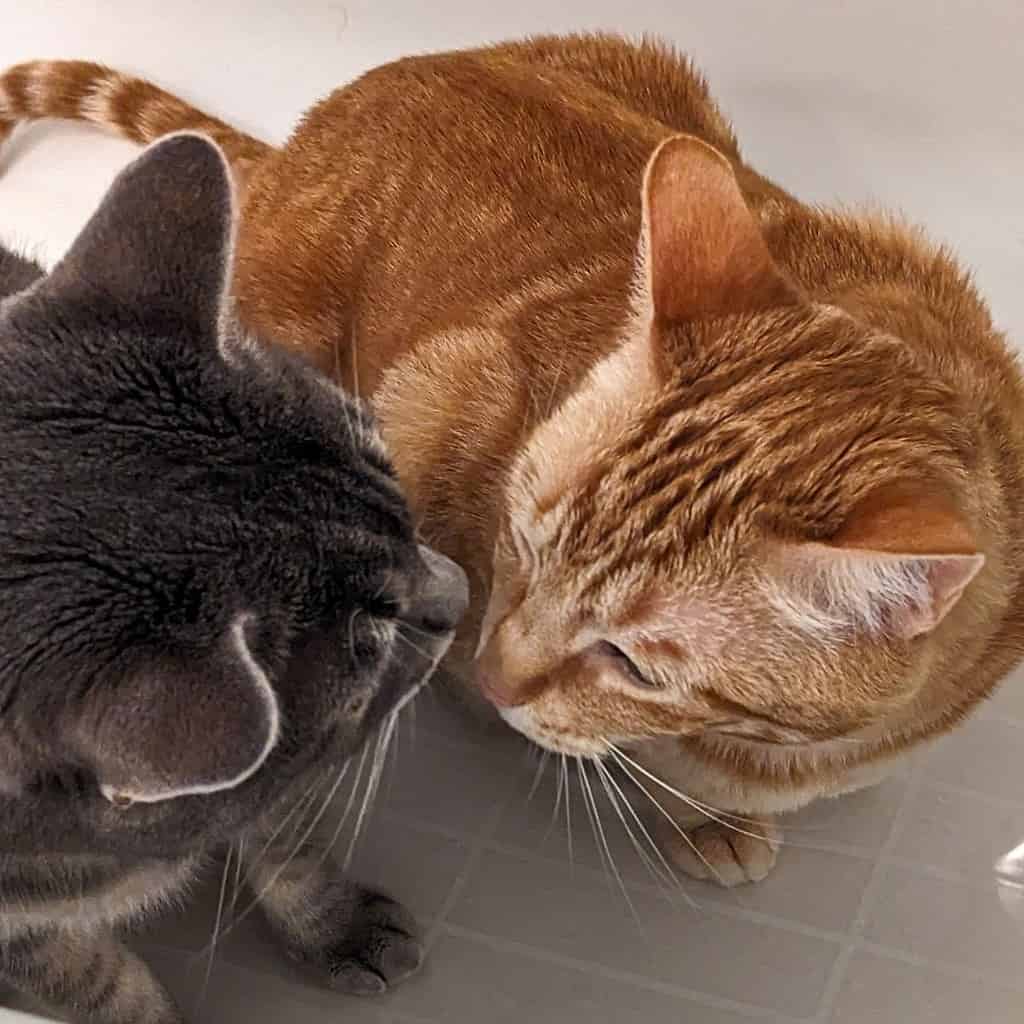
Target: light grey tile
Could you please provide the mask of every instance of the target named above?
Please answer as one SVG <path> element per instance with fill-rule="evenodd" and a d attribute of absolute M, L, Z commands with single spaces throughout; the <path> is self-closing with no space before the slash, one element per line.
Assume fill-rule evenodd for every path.
<path fill-rule="evenodd" d="M 488 721 L 482 720 L 472 711 L 458 705 L 445 690 L 443 682 L 440 678 L 417 697 L 414 704 L 409 706 L 402 714 L 403 732 L 411 735 L 423 732 L 456 742 L 473 742 L 486 747 L 497 736 L 500 741 L 511 739 L 512 730 L 499 719 Z"/>
<path fill-rule="evenodd" d="M 751 911 L 833 932 L 845 932 L 855 917 L 873 867 L 873 861 L 830 851 L 822 851 L 791 846 L 781 849 L 778 863 L 769 876 L 761 882 L 726 891 L 710 886 L 716 902 L 729 905 L 730 896 L 736 905 Z M 707 899 L 703 892 L 699 898 Z"/>
<path fill-rule="evenodd" d="M 382 814 L 357 848 L 350 875 L 364 884 L 375 886 L 402 902 L 421 920 L 432 918 L 437 914 L 469 857 L 470 849 L 463 841 L 427 832 Z"/>
<path fill-rule="evenodd" d="M 847 970 L 831 1019 L 831 1024 L 1017 1024 L 1024 1019 L 1024 994 L 988 982 L 979 982 L 951 976 L 933 969 L 911 965 L 860 950 L 854 956 Z"/>
<path fill-rule="evenodd" d="M 813 845 L 837 844 L 858 848 L 866 852 L 876 852 L 883 846 L 889 835 L 894 820 L 903 802 L 907 787 L 906 772 L 900 772 L 876 786 L 838 797 L 820 799 L 798 812 L 783 818 L 781 823 L 786 835 L 795 842 L 806 842 Z"/>
<path fill-rule="evenodd" d="M 951 734 L 940 741 L 927 762 L 926 772 L 929 779 L 985 793 L 991 796 L 1017 801 L 1024 805 L 1024 724 L 1017 724 L 976 715 Z"/>
<path fill-rule="evenodd" d="M 378 806 L 398 816 L 443 827 L 467 836 L 474 836 L 492 821 L 494 814 L 500 810 L 519 777 L 530 770 L 524 747 L 511 736 L 495 735 L 485 748 L 473 740 L 447 740 L 421 730 L 411 739 L 401 738 L 396 764 L 383 777 Z"/>
<path fill-rule="evenodd" d="M 205 985 L 207 965 L 171 951 L 152 950 L 147 953 L 147 960 L 194 1024 L 281 1024 L 285 1021 L 307 1024 L 335 1024 L 338 1020 L 350 1024 L 384 1024 L 383 1007 L 379 1000 L 366 1000 L 342 996 L 306 983 L 302 980 L 288 981 L 257 971 L 243 969 L 219 959 L 214 962 L 209 985 Z"/>
<path fill-rule="evenodd" d="M 589 874 L 554 866 L 542 867 L 528 857 L 487 852 L 478 863 L 449 918 L 458 925 L 615 970 L 746 1003 L 752 1003 L 797 1016 L 814 1013 L 838 947 L 826 939 L 722 915 L 707 905 L 698 910 L 674 907 L 646 893 L 633 893 L 633 902 L 640 923 L 632 919 L 623 902 Z"/>
<path fill-rule="evenodd" d="M 524 1021 L 566 1024 L 688 1024 L 748 1024 L 750 1017 L 604 977 L 589 971 L 506 950 L 498 951 L 485 943 L 447 934 L 436 947 L 433 957 L 422 975 L 386 999 L 386 1005 L 433 1017 L 441 1021 L 480 1024 L 520 1024 Z"/>
<path fill-rule="evenodd" d="M 865 930 L 865 939 L 931 960 L 949 963 L 963 968 L 1001 976 L 1010 984 L 1019 980 L 1024 957 L 1024 922 L 1014 917 L 1003 903 L 994 880 L 991 886 L 969 885 L 924 875 L 899 865 L 890 865 L 885 870 Z"/>
<path fill-rule="evenodd" d="M 779 861 L 769 878 L 755 885 L 728 890 L 706 883 L 680 878 L 677 884 L 684 894 L 701 905 L 711 904 L 763 913 L 833 931 L 845 931 L 856 912 L 871 869 L 871 860 L 816 848 L 843 828 L 835 822 L 802 828 L 800 823 L 786 833 Z M 513 793 L 495 836 L 495 842 L 539 856 L 563 866 L 570 862 L 563 792 L 557 821 L 552 815 L 559 798 L 552 770 L 528 801 L 531 780 L 527 776 Z M 657 880 L 637 852 L 592 770 L 591 784 L 608 848 L 619 870 L 630 885 L 657 886 Z M 604 872 L 601 852 L 576 779 L 572 784 L 572 858 L 577 865 Z M 902 798 L 903 782 L 879 792 L 881 798 L 870 805 L 884 818 L 890 819 Z M 620 781 L 622 795 L 629 795 L 651 835 L 656 815 L 639 793 Z M 855 817 L 859 815 L 872 838 L 887 832 L 890 824 L 870 830 L 871 812 L 854 798 L 851 809 Z M 628 814 L 623 814 L 638 841 L 663 874 L 664 870 L 637 824 Z M 672 891 L 672 899 L 686 901 L 682 894 Z"/>
<path fill-rule="evenodd" d="M 989 801 L 982 796 L 923 786 L 907 809 L 900 832 L 891 851 L 894 855 L 958 874 L 969 879 L 991 882 L 993 867 L 997 860 L 1024 841 L 1024 807 Z"/>
<path fill-rule="evenodd" d="M 1024 722 L 1024 668 L 1019 668 L 1003 681 L 991 698 L 982 707 L 983 713 L 988 715 L 999 716 Z"/>
<path fill-rule="evenodd" d="M 604 870 L 603 850 L 585 803 L 581 777 L 573 765 L 564 779 L 569 791 L 559 781 L 560 775 L 556 762 L 552 759 L 545 763 L 539 786 L 534 789 L 538 762 L 534 761 L 520 773 L 494 836 L 495 842 L 541 856 L 563 865 L 572 863 L 598 871 Z M 637 882 L 654 884 L 655 878 L 636 850 L 593 768 L 589 768 L 587 775 L 610 854 L 625 878 Z M 624 780 L 617 778 L 622 794 L 627 797 L 650 835 L 655 816 L 648 801 Z M 657 863 L 657 857 L 633 816 L 623 807 L 623 815 L 637 841 L 649 857 Z M 695 893 L 705 886 L 692 886 Z"/>

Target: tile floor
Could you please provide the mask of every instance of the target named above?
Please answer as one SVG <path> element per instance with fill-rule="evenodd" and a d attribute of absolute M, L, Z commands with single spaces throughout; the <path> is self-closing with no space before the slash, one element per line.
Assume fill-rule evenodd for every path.
<path fill-rule="evenodd" d="M 537 762 L 513 737 L 477 734 L 427 693 L 403 728 L 371 818 L 356 849 L 356 871 L 405 899 L 424 922 L 430 945 L 429 963 L 418 978 L 378 1001 L 353 1001 L 320 991 L 281 959 L 253 914 L 221 942 L 212 964 L 204 953 L 215 919 L 219 879 L 214 876 L 189 913 L 140 937 L 139 947 L 199 1024 L 317 1024 L 329 1021 L 363 1024 L 735 1024 L 749 1021 L 848 1024 L 1006 1024 L 1024 1020 L 1024 915 L 1013 888 L 997 884 L 993 864 L 1024 840 L 1024 789 L 1013 767 L 1024 748 L 1024 672 L 962 730 L 915 758 L 903 774 L 868 792 L 814 807 L 793 818 L 778 869 L 758 886 L 727 892 L 689 881 L 671 889 L 651 876 L 605 800 L 598 800 L 609 852 L 621 875 L 622 887 L 604 867 L 576 780 L 567 827 L 564 798 L 555 819 L 557 784 L 550 766 L 532 795 Z"/>

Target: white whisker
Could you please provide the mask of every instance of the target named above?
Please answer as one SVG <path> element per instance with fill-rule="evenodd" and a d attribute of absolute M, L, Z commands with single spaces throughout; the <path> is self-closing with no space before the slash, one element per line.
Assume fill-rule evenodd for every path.
<path fill-rule="evenodd" d="M 213 971 L 218 940 L 221 930 L 232 857 L 234 850 L 233 846 L 229 845 L 225 857 L 222 873 L 217 906 L 213 929 L 212 937 L 208 946 L 208 955 L 206 968 L 197 1003 L 197 1014 L 202 1007 L 207 996 Z"/>
<path fill-rule="evenodd" d="M 571 868 L 575 866 L 571 812 L 571 790 L 569 776 L 569 767 L 567 755 L 561 754 L 561 760 L 562 776 L 564 780 L 565 796 L 566 826 L 567 833 L 568 855 Z"/>
<path fill-rule="evenodd" d="M 301 824 L 302 818 L 321 792 L 325 780 L 321 779 L 317 784 L 311 785 L 285 816 L 266 840 L 256 855 L 245 867 L 245 876 L 247 881 L 252 878 L 255 872 L 261 865 L 268 852 L 290 822 L 298 815 L 298 820 L 296 826 L 293 830 L 293 838 Z M 236 906 L 232 905 L 232 916 Z"/>
<path fill-rule="evenodd" d="M 290 865 L 312 835 L 329 808 L 330 804 L 347 774 L 350 761 L 346 761 L 328 792 L 312 822 L 295 845 L 291 853 L 273 872 L 270 878 L 250 902 L 242 913 L 225 930 L 223 935 L 227 936 L 253 912 L 284 872 Z"/>
<path fill-rule="evenodd" d="M 682 882 L 665 857 L 661 850 L 610 770 L 605 767 L 599 759 L 594 759 L 598 772 L 603 782 L 610 801 L 618 814 L 623 826 L 633 845 L 645 866 L 665 893 L 667 898 L 671 899 L 670 889 L 677 889 L 692 909 L 699 909 L 698 905 L 683 888 Z M 655 862 L 645 850 L 623 814 L 622 805 L 624 805 L 634 823 L 657 857 L 659 864 Z"/>
<path fill-rule="evenodd" d="M 406 630 L 418 631 L 415 628 L 404 623 L 396 630 L 396 636 L 428 661 L 433 661 L 436 656 L 413 641 L 406 634 Z"/>
<path fill-rule="evenodd" d="M 526 800 L 527 806 L 531 803 L 537 792 L 542 781 L 550 753 L 549 751 L 543 750 L 538 760 L 538 764 L 534 778 Z"/>
<path fill-rule="evenodd" d="M 357 772 L 343 810 L 331 839 L 325 846 L 317 863 L 316 868 L 322 867 L 324 863 L 332 854 L 352 810 L 361 781 L 368 753 L 368 746 L 364 745 L 361 751 Z"/>
<path fill-rule="evenodd" d="M 600 815 L 600 810 L 594 795 L 586 769 L 586 762 L 578 757 L 577 762 L 581 777 L 585 800 L 589 801 L 591 807 L 597 835 L 605 857 L 613 873 L 618 886 L 629 909 L 636 922 L 640 932 L 646 936 L 646 932 L 611 850 Z"/>
<path fill-rule="evenodd" d="M 630 770 L 625 761 L 619 761 L 620 766 L 625 773 L 648 798 L 661 815 L 674 829 L 715 878 L 722 882 L 720 874 L 714 866 L 706 859 L 692 839 L 687 833 L 664 807 Z M 612 747 L 613 756 L 617 756 L 616 748 Z"/>
<path fill-rule="evenodd" d="M 356 332 L 354 322 L 350 329 L 350 343 L 351 359 L 353 378 L 353 389 L 356 400 L 361 403 L 358 360 L 358 348 Z M 363 430 L 365 425 L 362 415 L 359 419 L 360 433 L 360 442 L 366 444 L 366 438 Z"/>
<path fill-rule="evenodd" d="M 560 819 L 559 811 L 560 813 L 563 796 L 563 787 L 565 779 L 565 755 L 559 755 L 560 760 L 556 769 L 556 789 L 554 806 L 549 824 L 544 837 L 544 843 L 546 844 L 553 830 Z"/>
<path fill-rule="evenodd" d="M 242 871 L 246 847 L 246 838 L 243 836 L 238 842 L 238 847 L 235 865 L 235 873 L 233 881 L 233 888 L 231 904 L 228 912 L 228 916 L 233 918 L 234 913 L 237 906 L 242 884 Z"/>
<path fill-rule="evenodd" d="M 595 843 L 609 887 L 612 882 L 612 875 L 606 860 L 604 847 L 601 845 L 593 809 L 588 799 L 588 792 L 587 781 L 584 775 L 581 757 L 576 754 L 575 759 L 580 790 L 582 795 L 585 812 L 589 820 Z"/>
<path fill-rule="evenodd" d="M 713 809 L 680 792 L 650 772 L 637 762 L 627 756 L 618 748 L 612 746 L 613 755 L 630 765 L 651 781 L 670 794 L 715 822 L 739 834 L 747 836 L 768 844 L 769 840 L 766 836 L 737 827 L 725 818 L 712 813 Z"/>
<path fill-rule="evenodd" d="M 343 864 L 344 870 L 348 870 L 367 814 L 377 790 L 387 751 L 396 726 L 397 717 L 394 713 L 385 718 L 383 731 L 379 735 L 375 748 L 372 766 L 352 837 Z"/>

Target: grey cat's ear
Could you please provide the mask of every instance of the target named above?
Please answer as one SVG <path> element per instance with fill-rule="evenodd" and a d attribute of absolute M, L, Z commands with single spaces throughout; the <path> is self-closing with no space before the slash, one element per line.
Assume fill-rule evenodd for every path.
<path fill-rule="evenodd" d="M 257 772 L 279 741 L 281 726 L 278 702 L 269 679 L 253 657 L 246 637 L 247 617 L 241 616 L 231 625 L 214 650 L 197 657 L 164 660 L 139 671 L 118 686 L 94 695 L 76 728 L 78 752 L 95 771 L 102 793 L 113 802 L 154 803 L 185 796 L 208 794 L 235 788 Z"/>
<path fill-rule="evenodd" d="M 156 317 L 167 317 L 191 327 L 215 333 L 230 262 L 234 216 L 234 198 L 229 169 L 217 145 L 201 136 L 184 132 L 167 138 L 150 147 L 117 177 L 95 213 L 50 276 L 46 287 L 53 294 L 93 301 L 99 299 L 135 311 L 144 310 Z"/>

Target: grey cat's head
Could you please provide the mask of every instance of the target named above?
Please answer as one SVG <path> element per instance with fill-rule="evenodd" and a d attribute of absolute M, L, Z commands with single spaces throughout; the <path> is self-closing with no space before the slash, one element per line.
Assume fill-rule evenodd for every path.
<path fill-rule="evenodd" d="M 148 150 L 118 178 L 96 214 L 54 272 L 0 307 L 0 759 L 0 849 L 99 846 L 150 853 L 223 834 L 249 819 L 318 761 L 341 761 L 419 685 L 445 650 L 468 598 L 465 576 L 452 562 L 419 545 L 405 504 L 369 413 L 292 356 L 229 337 L 223 298 L 231 267 L 234 198 L 220 151 L 201 137 L 180 134 Z"/>

